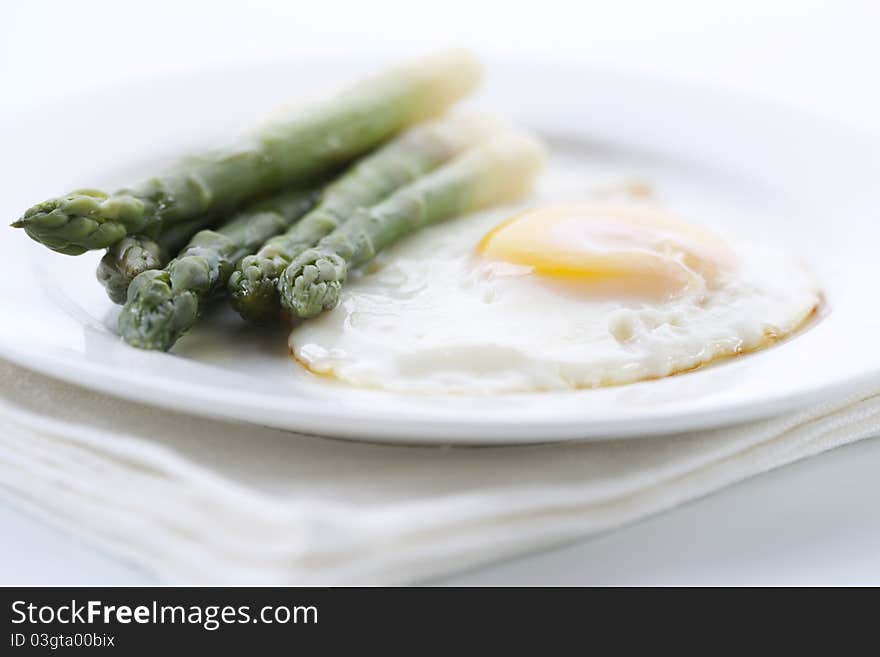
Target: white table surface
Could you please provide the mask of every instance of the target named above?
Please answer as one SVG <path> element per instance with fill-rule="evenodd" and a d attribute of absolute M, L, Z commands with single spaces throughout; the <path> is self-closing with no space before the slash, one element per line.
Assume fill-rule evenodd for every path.
<path fill-rule="evenodd" d="M 705 80 L 773 98 L 878 133 L 880 84 L 873 69 L 880 56 L 880 44 L 874 35 L 880 10 L 871 2 L 778 1 L 750 0 L 724 4 L 677 0 L 666 2 L 569 2 L 546 0 L 518 10 L 513 3 L 443 2 L 426 22 L 418 3 L 374 1 L 370 3 L 215 2 L 49 2 L 39 0 L 0 7 L 0 103 L 6 109 L 60 100 L 70 91 L 105 84 L 120 76 L 146 77 L 184 69 L 339 49 L 341 43 L 353 52 L 372 48 L 411 51 L 453 43 L 468 45 L 485 52 L 560 57 Z M 880 584 L 880 439 L 873 439 L 768 473 L 672 511 L 586 541 L 439 579 L 435 583 L 476 584 L 683 584 Z M 0 502 L 0 584 L 157 584 L 151 575 L 8 505 Z M 383 17 L 396 16 L 399 28 L 389 28 Z"/>

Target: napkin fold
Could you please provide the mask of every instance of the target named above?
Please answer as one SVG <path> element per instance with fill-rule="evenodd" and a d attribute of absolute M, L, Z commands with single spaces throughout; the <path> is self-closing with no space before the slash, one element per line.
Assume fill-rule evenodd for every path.
<path fill-rule="evenodd" d="M 33 511 L 158 573 L 169 584 L 405 584 L 605 531 L 703 495 L 753 475 L 880 432 L 880 387 L 779 417 L 730 428 L 657 438 L 508 447 L 407 447 L 349 442 L 291 433 L 263 427 L 210 420 L 157 409 L 87 391 L 0 361 L 0 493 Z"/>

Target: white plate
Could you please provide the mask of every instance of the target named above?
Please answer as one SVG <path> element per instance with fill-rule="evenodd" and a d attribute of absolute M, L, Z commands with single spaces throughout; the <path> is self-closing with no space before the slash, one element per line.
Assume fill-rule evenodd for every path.
<path fill-rule="evenodd" d="M 585 187 L 636 175 L 655 184 L 669 206 L 706 224 L 729 226 L 802 256 L 819 278 L 827 295 L 826 315 L 806 332 L 774 348 L 676 377 L 621 387 L 576 392 L 471 398 L 409 396 L 351 389 L 306 375 L 288 358 L 285 329 L 253 330 L 221 307 L 178 343 L 173 354 L 148 353 L 128 347 L 114 333 L 116 311 L 93 278 L 98 253 L 74 258 L 51 253 L 12 229 L 0 230 L 0 267 L 3 273 L 0 354 L 18 363 L 71 382 L 155 406 L 333 436 L 417 443 L 510 443 L 642 436 L 721 425 L 771 415 L 880 379 L 880 351 L 874 342 L 880 325 L 878 298 L 875 179 L 880 167 L 876 141 L 799 113 L 718 90 L 603 70 L 508 62 L 490 64 L 487 89 L 478 100 L 543 133 L 550 141 L 555 161 L 582 171 Z M 228 133 L 298 92 L 364 67 L 310 62 L 113 85 L 105 90 L 2 117 L 3 189 L 0 211 L 10 220 L 34 202 L 81 186 L 112 187 L 152 171 L 161 161 Z"/>

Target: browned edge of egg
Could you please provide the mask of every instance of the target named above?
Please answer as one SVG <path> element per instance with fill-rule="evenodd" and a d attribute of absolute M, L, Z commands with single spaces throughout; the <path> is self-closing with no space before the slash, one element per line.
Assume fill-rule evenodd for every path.
<path fill-rule="evenodd" d="M 738 348 L 720 353 L 709 360 L 701 362 L 689 367 L 680 368 L 667 374 L 645 377 L 632 382 L 620 383 L 601 383 L 597 385 L 574 385 L 567 389 L 551 388 L 537 388 L 527 391 L 496 393 L 500 395 L 519 395 L 556 393 L 619 387 L 649 381 L 654 381 L 682 375 L 722 364 L 739 357 L 762 351 L 777 344 L 793 339 L 814 326 L 827 312 L 827 305 L 824 295 L 820 292 L 818 302 L 803 319 L 798 326 L 787 335 L 781 336 L 774 331 L 765 328 L 764 338 L 758 345 L 746 349 Z M 324 372 L 316 371 L 296 356 L 294 350 L 288 340 L 288 352 L 293 361 L 310 375 L 355 389 L 385 392 L 394 392 L 398 394 L 425 396 L 436 394 L 447 396 L 476 396 L 471 393 L 456 391 L 433 393 L 390 391 L 375 385 L 354 385 L 338 377 L 334 369 L 330 368 Z M 485 393 L 479 396 L 489 396 Z"/>

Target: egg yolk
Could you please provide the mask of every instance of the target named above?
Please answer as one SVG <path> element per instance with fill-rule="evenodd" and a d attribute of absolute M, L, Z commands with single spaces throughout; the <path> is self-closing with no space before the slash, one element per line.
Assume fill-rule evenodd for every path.
<path fill-rule="evenodd" d="M 658 211 L 605 204 L 589 204 L 539 208 L 516 216 L 498 225 L 481 239 L 477 251 L 485 260 L 523 266 L 526 272 L 588 294 L 656 298 L 668 298 L 689 289 L 702 288 L 714 281 L 721 270 L 730 264 L 732 257 L 725 244 L 717 236 Z"/>

